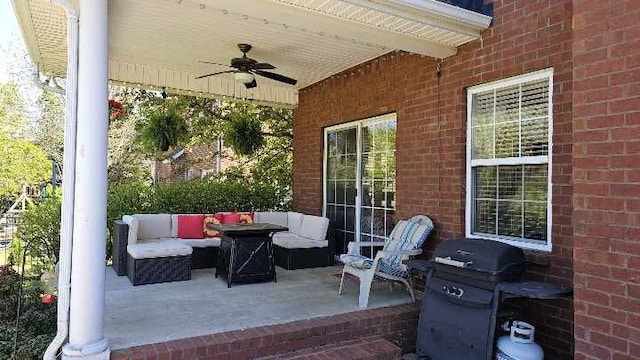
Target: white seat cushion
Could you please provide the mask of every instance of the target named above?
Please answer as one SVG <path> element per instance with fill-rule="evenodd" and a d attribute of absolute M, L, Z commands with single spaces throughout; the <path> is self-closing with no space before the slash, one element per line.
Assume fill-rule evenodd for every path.
<path fill-rule="evenodd" d="M 322 241 L 326 240 L 326 235 L 329 224 L 329 219 L 324 217 L 309 215 L 304 215 L 302 220 L 301 229 L 298 234 L 304 237 L 309 238 L 315 240 Z"/>
<path fill-rule="evenodd" d="M 295 234 L 302 235 L 301 232 L 302 222 L 304 215 L 304 214 L 296 212 L 287 212 L 287 220 L 288 222 L 287 226 L 290 232 L 294 233 Z"/>
<path fill-rule="evenodd" d="M 138 240 L 165 238 L 171 237 L 171 214 L 137 214 L 132 216 L 139 221 L 137 236 Z"/>
<path fill-rule="evenodd" d="M 288 227 L 288 221 L 286 212 L 256 212 L 254 216 L 254 223 L 266 223 L 283 226 Z"/>
<path fill-rule="evenodd" d="M 290 232 L 278 232 L 273 235 L 273 244 L 288 249 L 315 248 L 322 248 L 328 246 L 328 241 L 319 241 L 307 238 L 294 234 Z"/>
<path fill-rule="evenodd" d="M 192 247 L 196 247 L 200 248 L 205 247 L 219 247 L 220 245 L 221 239 L 218 237 L 211 237 L 213 238 L 195 239 L 188 239 L 176 238 L 176 240 L 184 244 L 188 245 Z"/>
<path fill-rule="evenodd" d="M 193 250 L 192 250 L 191 246 L 187 245 L 175 240 L 165 240 L 161 241 L 152 241 L 127 245 L 127 252 L 135 259 L 159 258 L 163 257 L 180 256 L 191 255 Z"/>

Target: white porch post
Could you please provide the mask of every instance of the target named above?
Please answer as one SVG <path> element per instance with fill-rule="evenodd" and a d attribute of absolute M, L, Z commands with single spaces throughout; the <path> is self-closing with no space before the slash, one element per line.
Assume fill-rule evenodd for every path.
<path fill-rule="evenodd" d="M 104 316 L 104 302 L 106 223 L 108 95 L 108 0 L 79 0 L 79 38 L 76 175 L 72 257 L 69 337 L 68 342 L 63 349 L 63 359 L 109 359 L 108 344 L 103 334 Z"/>

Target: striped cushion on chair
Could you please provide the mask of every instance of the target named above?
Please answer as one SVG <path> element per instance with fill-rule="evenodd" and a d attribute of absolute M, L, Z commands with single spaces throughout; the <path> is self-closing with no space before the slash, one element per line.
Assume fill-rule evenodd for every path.
<path fill-rule="evenodd" d="M 429 224 L 400 220 L 394 228 L 391 234 L 390 239 L 385 245 L 383 250 L 389 251 L 400 250 L 411 250 L 420 249 L 433 228 L 433 223 Z M 399 267 L 403 258 L 402 256 L 396 255 L 389 257 L 383 260 L 389 268 Z"/>
<path fill-rule="evenodd" d="M 378 270 L 383 273 L 392 276 L 406 278 L 408 277 L 408 272 L 402 264 L 399 266 L 396 264 L 389 264 L 385 259 L 380 260 Z"/>

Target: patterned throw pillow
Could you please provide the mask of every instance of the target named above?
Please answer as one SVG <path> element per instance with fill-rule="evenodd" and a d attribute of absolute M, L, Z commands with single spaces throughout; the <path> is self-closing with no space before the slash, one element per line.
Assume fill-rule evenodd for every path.
<path fill-rule="evenodd" d="M 203 224 L 203 230 L 204 236 L 208 238 L 214 237 L 218 237 L 221 235 L 218 231 L 213 228 L 213 225 L 222 223 L 219 220 L 216 216 L 210 215 L 204 217 Z"/>
<path fill-rule="evenodd" d="M 240 214 L 240 220 L 239 222 L 243 224 L 251 224 L 255 221 L 253 221 L 254 216 L 254 212 L 250 212 L 252 213 L 242 214 Z"/>

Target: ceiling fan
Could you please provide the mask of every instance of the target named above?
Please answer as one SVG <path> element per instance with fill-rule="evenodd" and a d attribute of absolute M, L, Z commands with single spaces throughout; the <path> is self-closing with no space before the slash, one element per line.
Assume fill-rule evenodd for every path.
<path fill-rule="evenodd" d="M 234 74 L 234 79 L 244 83 L 247 89 L 253 88 L 257 86 L 255 75 L 259 75 L 273 80 L 293 85 L 297 84 L 297 80 L 290 78 L 286 76 L 263 70 L 268 70 L 275 69 L 275 67 L 268 63 L 262 63 L 247 57 L 246 54 L 251 50 L 252 46 L 248 44 L 238 44 L 239 49 L 244 55 L 240 58 L 235 58 L 231 59 L 230 67 L 236 70 L 232 70 L 222 71 L 196 77 L 198 79 L 221 74 L 232 73 Z M 204 61 L 199 62 L 210 64 L 228 66 L 228 65 Z"/>

